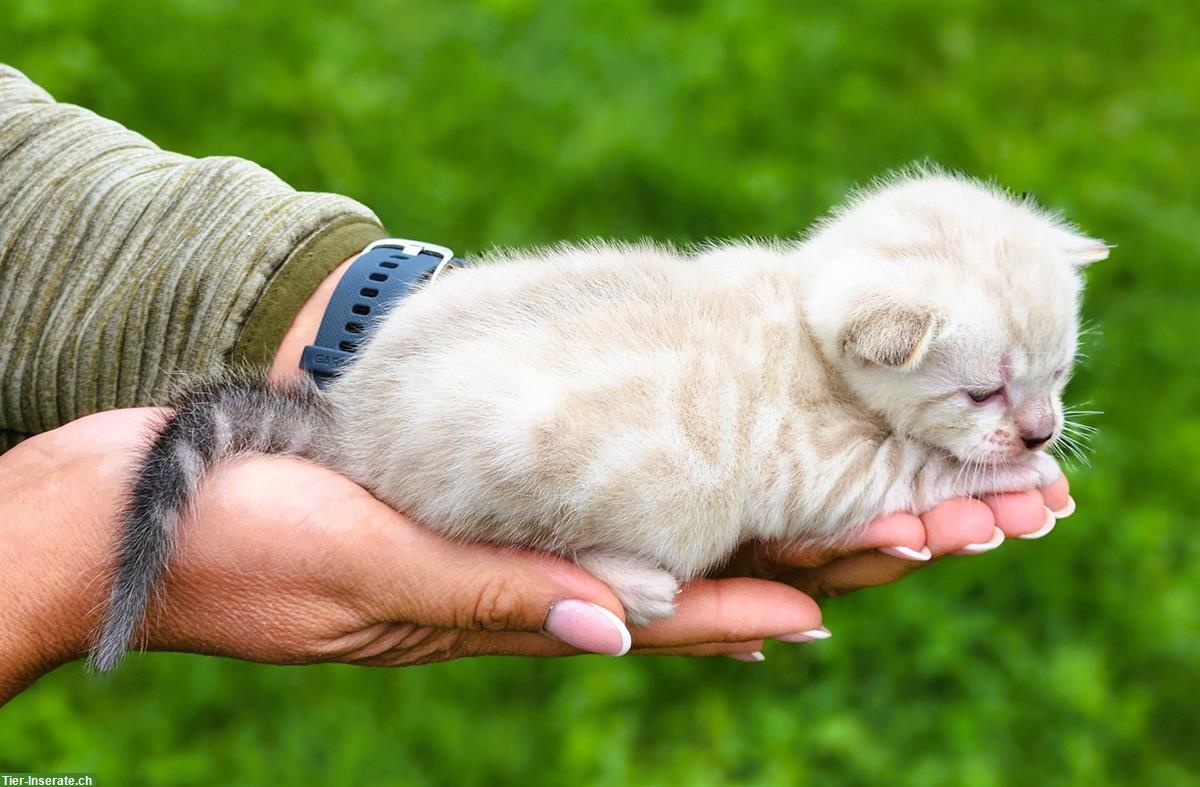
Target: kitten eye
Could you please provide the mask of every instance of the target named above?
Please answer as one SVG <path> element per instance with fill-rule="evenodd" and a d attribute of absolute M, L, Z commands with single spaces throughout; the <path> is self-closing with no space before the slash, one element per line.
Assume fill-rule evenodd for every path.
<path fill-rule="evenodd" d="M 966 393 L 971 400 L 976 403 L 983 403 L 1003 393 L 1004 387 L 1002 386 L 997 388 L 988 390 L 967 390 Z"/>

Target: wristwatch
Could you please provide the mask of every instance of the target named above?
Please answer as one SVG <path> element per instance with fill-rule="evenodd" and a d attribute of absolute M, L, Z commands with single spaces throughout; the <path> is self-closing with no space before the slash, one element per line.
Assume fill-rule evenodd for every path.
<path fill-rule="evenodd" d="M 338 283 L 326 308 L 314 343 L 305 347 L 300 360 L 300 368 L 308 372 L 322 390 L 353 358 L 355 353 L 368 336 L 373 325 L 419 285 L 431 283 L 448 268 L 463 266 L 448 247 L 409 239 L 387 238 L 370 243 L 346 271 Z"/>

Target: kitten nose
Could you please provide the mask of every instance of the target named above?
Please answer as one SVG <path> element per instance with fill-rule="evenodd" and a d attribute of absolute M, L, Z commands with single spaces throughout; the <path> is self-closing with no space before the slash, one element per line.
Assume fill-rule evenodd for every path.
<path fill-rule="evenodd" d="M 1035 449 L 1047 442 L 1052 436 L 1052 432 L 1042 436 L 1028 437 L 1023 437 L 1024 445 L 1031 450 Z"/>

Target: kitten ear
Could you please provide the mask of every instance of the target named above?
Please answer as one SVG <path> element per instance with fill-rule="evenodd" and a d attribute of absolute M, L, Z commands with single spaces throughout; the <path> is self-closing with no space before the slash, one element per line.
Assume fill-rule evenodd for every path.
<path fill-rule="evenodd" d="M 1055 231 L 1058 245 L 1064 252 L 1071 263 L 1077 267 L 1083 267 L 1095 262 L 1106 259 L 1109 255 L 1110 246 L 1100 240 L 1086 236 L 1062 227 L 1056 227 Z"/>
<path fill-rule="evenodd" d="M 916 305 L 878 302 L 864 305 L 855 310 L 842 335 L 843 351 L 868 362 L 901 370 L 911 369 L 919 365 L 942 326 L 942 319 L 931 309 Z"/>

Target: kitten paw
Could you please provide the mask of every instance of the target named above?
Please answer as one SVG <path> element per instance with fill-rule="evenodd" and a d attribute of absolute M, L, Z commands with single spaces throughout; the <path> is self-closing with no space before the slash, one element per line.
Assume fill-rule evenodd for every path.
<path fill-rule="evenodd" d="M 1055 482 L 1063 474 L 1056 460 L 1050 455 L 1043 453 L 1039 453 L 1035 455 L 1033 465 L 1038 479 L 1037 488 L 1043 488 Z"/>
<path fill-rule="evenodd" d="M 1058 464 L 1051 456 L 1043 453 L 1036 453 L 1021 463 L 997 467 L 984 474 L 965 492 L 970 496 L 979 496 L 1003 493 L 1021 492 L 1045 487 L 1056 481 L 1061 474 Z"/>
<path fill-rule="evenodd" d="M 680 583 L 673 575 L 649 561 L 629 553 L 616 550 L 591 549 L 583 551 L 576 556 L 577 564 L 607 584 L 623 605 L 628 623 L 633 626 L 644 625 L 654 620 L 670 617 L 675 613 L 674 599 L 680 588 Z"/>

